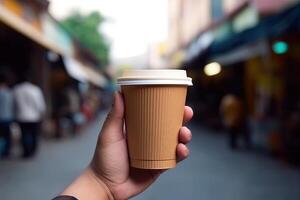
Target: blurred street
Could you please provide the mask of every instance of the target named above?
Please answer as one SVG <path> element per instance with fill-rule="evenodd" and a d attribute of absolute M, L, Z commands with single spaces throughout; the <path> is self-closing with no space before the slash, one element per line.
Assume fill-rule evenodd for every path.
<path fill-rule="evenodd" d="M 27 199 L 32 200 L 51 199 L 60 193 L 90 162 L 106 112 L 113 101 L 113 93 L 121 88 L 125 104 L 125 119 L 130 135 L 128 139 L 133 146 L 129 154 L 133 159 L 155 160 L 157 155 L 167 163 L 174 161 L 174 148 L 177 142 L 176 133 L 182 119 L 179 112 L 183 105 L 186 86 L 190 86 L 186 94 L 186 104 L 193 108 L 194 117 L 189 126 L 193 133 L 193 141 L 188 143 L 190 132 L 182 130 L 180 140 L 189 144 L 191 154 L 187 160 L 163 174 L 157 182 L 133 199 L 142 200 L 164 199 L 245 200 L 300 200 L 300 22 L 300 0 L 135 0 L 127 1 L 105 0 L 68 1 L 54 0 L 0 0 L 0 200 L 10 200 Z M 90 199 L 90 194 L 96 194 L 84 183 L 82 188 L 88 190 L 82 200 Z M 178 149 L 178 157 L 185 156 L 186 146 Z M 246 148 L 239 148 L 239 142 L 244 142 Z M 109 156 L 111 152 L 103 152 L 102 157 Z M 128 194 L 119 198 L 124 199 L 133 194 Z M 185 116 L 192 113 L 187 110 Z M 119 162 L 119 151 L 116 155 Z"/>
<path fill-rule="evenodd" d="M 29 199 L 34 200 L 47 199 L 51 199 L 65 188 L 87 165 L 90 160 L 93 153 L 99 131 L 102 124 L 102 117 L 96 120 L 82 129 L 82 132 L 78 134 L 75 138 L 66 138 L 58 141 L 56 140 L 41 141 L 40 152 L 34 158 L 26 160 L 19 159 L 3 160 L 0 161 L 0 169 L 1 173 L 0 184 L 0 189 L 1 199 L 13 200 L 16 199 Z"/>
<path fill-rule="evenodd" d="M 261 153 L 252 153 L 241 150 L 236 152 L 230 151 L 226 144 L 226 139 L 223 134 L 216 134 L 198 127 L 196 123 L 191 123 L 190 126 L 193 131 L 193 140 L 190 145 L 191 151 L 191 156 L 174 170 L 171 170 L 163 175 L 151 188 L 135 198 L 139 200 L 168 199 L 179 199 L 240 200 L 265 199 L 280 200 L 285 199 L 294 200 L 299 199 L 300 193 L 299 187 L 300 183 L 300 172 L 281 162 Z M 1 173 L 0 184 L 0 189 L 1 199 L 6 199 L 10 200 L 19 199 L 28 199 L 33 200 L 50 199 L 60 192 L 72 179 L 76 177 L 87 164 L 91 158 L 95 145 L 97 136 L 103 121 L 103 116 L 82 129 L 81 133 L 74 138 L 57 141 L 51 140 L 43 141 L 39 152 L 37 156 L 30 160 L 22 160 L 14 159 L 0 161 L 0 169 Z"/>

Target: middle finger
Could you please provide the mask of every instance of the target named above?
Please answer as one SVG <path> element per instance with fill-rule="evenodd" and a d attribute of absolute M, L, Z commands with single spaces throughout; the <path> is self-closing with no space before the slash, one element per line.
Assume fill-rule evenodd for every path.
<path fill-rule="evenodd" d="M 179 133 L 179 138 L 178 138 L 180 143 L 186 144 L 190 142 L 192 138 L 192 134 L 190 130 L 186 127 L 184 126 L 185 127 L 181 127 Z"/>

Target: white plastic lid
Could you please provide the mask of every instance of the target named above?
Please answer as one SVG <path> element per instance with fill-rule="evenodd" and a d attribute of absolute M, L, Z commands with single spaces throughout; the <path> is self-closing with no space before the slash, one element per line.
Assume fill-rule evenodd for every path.
<path fill-rule="evenodd" d="M 117 79 L 117 84 L 120 85 L 185 85 L 189 86 L 193 85 L 192 83 L 192 79 L 188 77 L 185 70 L 169 70 L 165 69 L 163 70 L 128 70 L 124 72 L 122 76 Z"/>

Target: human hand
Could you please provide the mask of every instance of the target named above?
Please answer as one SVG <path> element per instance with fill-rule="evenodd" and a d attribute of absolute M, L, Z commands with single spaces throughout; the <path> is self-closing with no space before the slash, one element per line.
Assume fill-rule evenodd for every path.
<path fill-rule="evenodd" d="M 159 170 L 139 169 L 130 167 L 129 163 L 128 152 L 124 127 L 124 106 L 123 99 L 120 93 L 118 91 L 115 95 L 114 103 L 113 107 L 106 120 L 99 136 L 95 153 L 92 161 L 90 165 L 91 172 L 94 173 L 97 178 L 106 185 L 115 199 L 127 199 L 136 195 L 143 191 L 155 181 L 164 170 Z M 186 145 L 191 140 L 192 136 L 191 131 L 185 127 L 181 127 L 179 134 L 179 143 L 177 146 L 177 159 L 179 163 L 189 155 L 189 150 Z M 193 110 L 189 107 L 185 106 L 183 121 L 186 123 L 193 117 Z"/>

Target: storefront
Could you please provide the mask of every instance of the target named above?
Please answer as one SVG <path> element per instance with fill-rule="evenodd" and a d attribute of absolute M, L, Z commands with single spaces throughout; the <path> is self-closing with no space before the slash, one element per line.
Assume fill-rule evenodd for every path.
<path fill-rule="evenodd" d="M 81 103 L 86 88 L 98 88 L 99 91 L 107 86 L 107 78 L 101 72 L 96 69 L 93 62 L 81 55 L 80 47 L 75 44 L 73 38 L 61 28 L 59 24 L 50 16 L 47 10 L 47 1 L 32 1 L 24 3 L 23 1 L 12 0 L 10 1 L 0 1 L 0 69 L 10 73 L 11 75 L 11 84 L 14 85 L 28 77 L 34 83 L 41 87 L 45 96 L 47 103 L 47 121 L 51 122 L 57 110 L 57 91 L 64 91 L 65 88 L 73 88 Z"/>
<path fill-rule="evenodd" d="M 300 18 L 300 4 L 294 4 L 274 14 L 265 16 L 254 16 L 260 13 L 255 12 L 254 7 L 246 7 L 200 35 L 186 50 L 186 59 L 182 66 L 187 66 L 188 73 L 193 78 L 195 85 L 192 90 L 189 100 L 196 105 L 196 109 L 200 114 L 201 122 L 209 120 L 207 123 L 210 127 L 215 127 L 220 122 L 218 114 L 218 109 L 220 100 L 225 93 L 232 93 L 242 97 L 246 106 L 248 118 L 252 125 L 253 134 L 256 142 L 265 146 L 271 151 L 276 153 L 285 151 L 294 152 L 287 155 L 294 155 L 295 158 L 300 155 L 300 143 L 299 134 L 295 134 L 299 128 L 299 106 L 300 84 L 298 76 L 299 74 L 299 56 L 300 42 L 299 38 L 300 32 L 299 22 Z M 206 75 L 204 68 L 210 63 L 218 63 L 220 67 L 220 71 L 216 75 L 210 76 Z"/>

